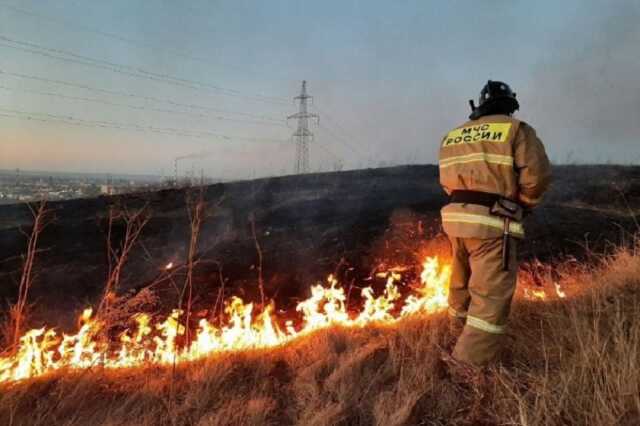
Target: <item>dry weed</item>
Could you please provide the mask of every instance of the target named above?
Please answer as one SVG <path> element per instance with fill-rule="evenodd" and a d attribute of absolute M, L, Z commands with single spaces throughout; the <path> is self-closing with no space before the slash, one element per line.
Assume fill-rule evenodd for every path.
<path fill-rule="evenodd" d="M 277 349 L 224 354 L 174 368 L 154 368 L 111 371 L 63 372 L 4 387 L 0 396 L 0 423 L 15 425 L 121 425 L 128 424 L 157 425 L 476 425 L 516 424 L 521 425 L 638 425 L 640 415 L 640 255 L 630 248 L 603 260 L 597 268 L 560 268 L 552 278 L 545 272 L 541 275 L 560 282 L 572 295 L 566 299 L 528 300 L 521 298 L 515 301 L 504 362 L 485 373 L 479 380 L 467 383 L 455 382 L 441 359 L 442 351 L 451 339 L 444 314 L 406 320 L 395 326 L 324 330 Z M 544 288 L 553 288 L 554 283 L 542 282 Z"/>

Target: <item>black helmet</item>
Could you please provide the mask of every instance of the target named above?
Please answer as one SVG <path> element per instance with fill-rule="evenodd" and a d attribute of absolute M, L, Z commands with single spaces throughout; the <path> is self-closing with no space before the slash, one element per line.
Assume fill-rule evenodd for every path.
<path fill-rule="evenodd" d="M 519 109 L 519 104 L 516 98 L 516 93 L 512 91 L 508 84 L 498 81 L 493 81 L 489 80 L 485 86 L 481 90 L 478 102 L 478 107 L 475 107 L 473 101 L 469 101 L 472 109 L 470 117 L 473 120 L 485 115 L 496 114 L 504 114 L 509 115 Z"/>

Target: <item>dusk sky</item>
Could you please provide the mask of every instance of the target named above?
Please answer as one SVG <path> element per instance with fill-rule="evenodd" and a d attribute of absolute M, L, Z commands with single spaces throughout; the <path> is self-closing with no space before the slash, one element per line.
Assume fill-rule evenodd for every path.
<path fill-rule="evenodd" d="M 295 123 L 286 126 L 285 117 L 297 111 L 293 99 L 305 78 L 321 121 L 311 151 L 312 169 L 328 170 L 340 159 L 346 168 L 411 163 L 435 163 L 439 139 L 451 128 L 467 119 L 469 98 L 475 98 L 487 78 L 510 82 L 522 105 L 516 116 L 535 126 L 553 162 L 640 163 L 640 1 L 281 1 L 172 1 L 164 0 L 60 1 L 1 0 L 0 9 L 0 169 L 158 174 L 172 174 L 174 157 L 191 156 L 181 162 L 181 168 L 201 170 L 211 177 L 236 178 L 291 173 L 295 149 L 291 137 Z"/>

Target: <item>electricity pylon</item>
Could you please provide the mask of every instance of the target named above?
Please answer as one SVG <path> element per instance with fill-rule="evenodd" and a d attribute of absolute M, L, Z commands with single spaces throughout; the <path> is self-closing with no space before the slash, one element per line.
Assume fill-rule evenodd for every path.
<path fill-rule="evenodd" d="M 296 131 L 292 135 L 296 141 L 296 156 L 294 166 L 294 171 L 296 174 L 309 173 L 309 144 L 313 139 L 313 134 L 309 129 L 309 119 L 315 119 L 319 125 L 319 115 L 314 113 L 309 113 L 307 107 L 307 100 L 313 98 L 307 94 L 306 85 L 306 81 L 303 80 L 300 95 L 296 96 L 294 100 L 299 100 L 299 112 L 295 114 L 288 116 L 287 119 L 298 119 Z"/>

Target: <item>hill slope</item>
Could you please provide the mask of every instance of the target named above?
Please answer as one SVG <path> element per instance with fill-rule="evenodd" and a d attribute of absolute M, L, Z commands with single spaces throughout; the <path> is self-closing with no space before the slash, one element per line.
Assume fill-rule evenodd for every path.
<path fill-rule="evenodd" d="M 13 425 L 245 425 L 494 425 L 498 424 L 551 425 L 577 424 L 636 425 L 640 416 L 640 251 L 627 249 L 602 260 L 596 269 L 573 264 L 558 269 L 559 283 L 568 294 L 567 299 L 529 300 L 518 294 L 514 306 L 505 363 L 473 378 L 454 375 L 441 360 L 442 353 L 453 341 L 444 314 L 406 320 L 397 326 L 323 330 L 281 348 L 251 352 L 222 354 L 203 361 L 172 367 L 109 371 L 95 370 L 70 374 L 64 372 L 14 385 L 0 385 L 0 420 Z M 542 286 L 553 289 L 554 283 L 546 280 Z"/>
<path fill-rule="evenodd" d="M 309 284 L 322 279 L 330 272 L 338 272 L 342 281 L 365 278 L 381 264 L 390 262 L 415 263 L 416 250 L 428 239 L 440 233 L 439 210 L 446 200 L 437 182 L 437 166 L 406 166 L 400 167 L 282 177 L 213 185 L 205 188 L 204 198 L 209 208 L 199 235 L 197 258 L 203 261 L 195 271 L 196 287 L 203 289 L 202 299 L 214 295 L 222 276 L 230 290 L 255 300 L 258 259 L 251 223 L 252 217 L 263 261 L 262 271 L 268 295 L 278 297 L 281 306 L 307 292 Z M 193 189 L 50 203 L 53 220 L 41 235 L 36 263 L 37 275 L 31 294 L 33 301 L 47 299 L 47 304 L 39 307 L 33 320 L 53 317 L 69 321 L 75 318 L 67 313 L 96 302 L 103 288 L 108 269 L 106 241 L 109 234 L 108 212 L 147 206 L 150 217 L 122 272 L 121 289 L 136 288 L 154 281 L 168 263 L 185 265 L 191 233 L 185 199 L 196 196 Z M 544 204 L 527 222 L 528 242 L 522 246 L 522 257 L 547 259 L 567 255 L 583 256 L 590 248 L 603 249 L 607 241 L 619 242 L 638 226 L 632 214 L 640 209 L 640 168 L 613 166 L 555 166 L 554 184 Z M 10 284 L 0 288 L 0 299 L 13 299 L 21 269 L 26 243 L 22 230 L 28 230 L 33 218 L 25 205 L 0 206 L 0 281 Z M 124 232 L 123 221 L 115 221 L 111 233 L 113 248 L 120 245 Z"/>

